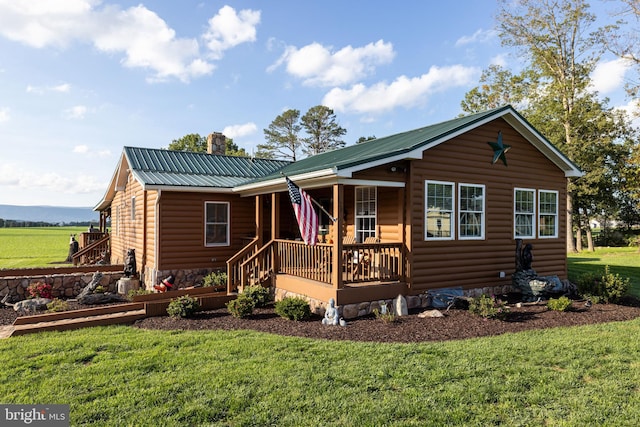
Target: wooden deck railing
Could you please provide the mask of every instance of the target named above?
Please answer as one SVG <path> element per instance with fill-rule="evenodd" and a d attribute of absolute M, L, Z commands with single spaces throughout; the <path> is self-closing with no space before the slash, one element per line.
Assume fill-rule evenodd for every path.
<path fill-rule="evenodd" d="M 321 282 L 331 284 L 332 258 L 333 246 L 329 244 L 319 244 L 311 246 L 299 241 L 277 240 L 277 253 L 279 264 L 278 272 Z"/>
<path fill-rule="evenodd" d="M 228 274 L 227 290 L 229 293 L 234 292 L 242 285 L 241 280 L 241 265 L 256 252 L 257 248 L 258 237 L 255 237 L 237 253 L 227 261 L 227 276 Z"/>
<path fill-rule="evenodd" d="M 401 268 L 403 264 L 402 257 L 402 243 L 399 242 L 395 243 L 381 243 L 347 244 L 343 245 L 343 271 L 344 283 L 373 282 L 395 281 L 400 279 L 402 275 Z"/>
<path fill-rule="evenodd" d="M 90 233 L 82 233 L 82 235 L 91 234 L 90 238 L 81 235 L 81 249 L 72 256 L 73 265 L 79 265 L 94 264 L 103 259 L 110 254 L 110 235 L 107 233 L 97 233 L 94 232 Z M 85 242 L 85 246 L 82 245 L 82 242 Z"/>
<path fill-rule="evenodd" d="M 324 283 L 331 285 L 333 265 L 331 261 L 334 247 L 328 244 L 307 245 L 302 242 L 276 239 L 271 241 L 261 248 L 253 251 L 248 246 L 228 261 L 228 292 L 233 292 L 254 284 L 261 284 L 277 273 L 287 274 Z M 344 284 L 356 283 L 397 281 L 402 277 L 402 242 L 394 243 L 344 244 L 343 249 L 341 270 Z"/>

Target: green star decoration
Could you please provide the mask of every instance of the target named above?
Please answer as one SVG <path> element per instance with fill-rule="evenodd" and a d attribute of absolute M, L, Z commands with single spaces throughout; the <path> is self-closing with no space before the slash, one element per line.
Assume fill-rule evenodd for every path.
<path fill-rule="evenodd" d="M 505 166 L 507 166 L 506 153 L 512 146 L 503 144 L 502 134 L 500 130 L 498 134 L 497 142 L 487 142 L 492 148 L 494 152 L 492 164 L 495 164 L 499 159 L 503 162 Z"/>

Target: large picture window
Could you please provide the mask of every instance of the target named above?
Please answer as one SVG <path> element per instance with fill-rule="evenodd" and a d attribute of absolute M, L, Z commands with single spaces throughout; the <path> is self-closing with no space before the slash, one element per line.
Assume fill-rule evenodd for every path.
<path fill-rule="evenodd" d="M 454 221 L 454 184 L 449 182 L 431 181 L 425 181 L 425 240 L 449 239 L 453 239 Z"/>
<path fill-rule="evenodd" d="M 485 187 L 482 185 L 460 184 L 459 187 L 459 239 L 480 239 L 484 238 L 485 204 Z"/>
<path fill-rule="evenodd" d="M 539 237 L 544 238 L 551 238 L 558 237 L 558 192 L 554 191 L 550 191 L 540 190 L 539 195 Z"/>
<path fill-rule="evenodd" d="M 357 243 L 362 243 L 369 237 L 376 237 L 376 222 L 377 200 L 376 187 L 369 186 L 365 187 L 355 187 L 355 235 Z"/>
<path fill-rule="evenodd" d="M 531 189 L 526 189 L 516 188 L 514 191 L 514 234 L 515 238 L 535 238 L 535 190 Z"/>
<path fill-rule="evenodd" d="M 229 203 L 225 202 L 205 202 L 205 246 L 228 246 L 230 241 L 229 212 Z"/>

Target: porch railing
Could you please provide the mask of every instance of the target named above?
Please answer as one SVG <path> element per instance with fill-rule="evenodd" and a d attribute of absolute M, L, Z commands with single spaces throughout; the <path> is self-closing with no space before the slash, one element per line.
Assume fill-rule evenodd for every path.
<path fill-rule="evenodd" d="M 231 293 L 246 286 L 265 283 L 274 273 L 283 273 L 332 285 L 332 258 L 334 247 L 328 244 L 307 245 L 302 242 L 276 239 L 271 241 L 261 248 L 257 249 L 255 241 L 248 245 L 228 262 L 228 272 L 229 276 L 228 289 Z M 347 244 L 343 245 L 341 270 L 343 283 L 380 282 L 400 280 L 402 273 L 402 242 L 390 243 Z"/>
<path fill-rule="evenodd" d="M 401 268 L 403 264 L 402 257 L 402 243 L 399 242 L 395 243 L 381 243 L 343 244 L 343 282 L 347 283 L 397 281 L 401 278 Z"/>
<path fill-rule="evenodd" d="M 106 261 L 105 258 L 110 255 L 110 235 L 107 233 L 99 233 L 93 232 L 91 233 L 82 233 L 80 240 L 80 250 L 72 256 L 73 265 L 79 265 L 94 264 L 100 261 Z"/>
<path fill-rule="evenodd" d="M 276 240 L 279 265 L 278 272 L 329 284 L 331 284 L 332 258 L 333 246 L 328 244 L 317 244 L 313 246 L 309 246 L 300 241 Z"/>

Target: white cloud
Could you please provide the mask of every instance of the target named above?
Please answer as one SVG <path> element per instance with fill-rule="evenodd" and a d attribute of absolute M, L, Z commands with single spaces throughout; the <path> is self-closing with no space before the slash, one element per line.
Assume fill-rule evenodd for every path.
<path fill-rule="evenodd" d="M 625 105 L 617 107 L 616 108 L 624 111 L 628 116 L 632 124 L 635 128 L 640 129 L 640 100 L 636 99 L 631 100 Z"/>
<path fill-rule="evenodd" d="M 256 40 L 256 27 L 260 22 L 261 16 L 261 12 L 247 9 L 241 10 L 238 14 L 231 6 L 225 5 L 219 10 L 217 14 L 209 20 L 209 27 L 207 32 L 202 35 L 210 52 L 210 57 L 214 59 L 221 59 L 224 51 L 243 43 L 248 42 L 252 42 Z"/>
<path fill-rule="evenodd" d="M 495 65 L 499 66 L 505 69 L 508 63 L 506 54 L 498 54 L 489 60 L 490 65 Z"/>
<path fill-rule="evenodd" d="M 78 105 L 63 111 L 63 116 L 65 119 L 72 120 L 79 120 L 84 119 L 87 112 L 88 112 L 88 108 L 87 107 L 82 105 Z"/>
<path fill-rule="evenodd" d="M 45 190 L 56 193 L 69 194 L 83 194 L 101 190 L 104 190 L 104 182 L 93 176 L 86 175 L 70 176 L 64 176 L 54 172 L 33 171 L 26 168 L 21 168 L 8 164 L 0 164 L 0 186 L 6 186 L 14 189 L 37 190 Z"/>
<path fill-rule="evenodd" d="M 624 76 L 631 66 L 628 60 L 620 59 L 613 59 L 615 60 L 601 62 L 597 65 L 591 76 L 591 83 L 590 87 L 601 94 L 606 94 L 611 93 L 624 86 Z"/>
<path fill-rule="evenodd" d="M 10 109 L 7 107 L 3 107 L 1 108 L 0 109 L 0 123 L 8 122 L 10 119 Z"/>
<path fill-rule="evenodd" d="M 85 155 L 86 157 L 93 158 L 106 158 L 111 156 L 111 150 L 104 150 L 96 151 L 92 150 L 88 145 L 82 144 L 74 147 L 72 151 L 73 153 Z"/>
<path fill-rule="evenodd" d="M 40 95 L 46 92 L 51 92 L 68 93 L 71 89 L 71 85 L 67 83 L 57 84 L 59 85 L 49 86 L 45 86 L 43 87 L 28 85 L 25 92 L 30 93 L 38 94 Z"/>
<path fill-rule="evenodd" d="M 475 33 L 470 36 L 462 36 L 455 42 L 455 46 L 458 47 L 474 43 L 484 43 L 492 39 L 497 35 L 496 31 L 492 29 L 486 30 L 482 29 L 478 29 Z"/>
<path fill-rule="evenodd" d="M 256 133 L 257 127 L 255 123 L 249 121 L 249 123 L 237 125 L 233 125 L 225 127 L 222 132 L 225 136 L 232 139 L 246 136 L 251 135 Z"/>
<path fill-rule="evenodd" d="M 80 154 L 86 153 L 89 151 L 89 147 L 86 145 L 78 145 L 73 148 L 73 153 L 82 153 Z"/>
<path fill-rule="evenodd" d="M 11 0 L 0 0 L 0 36 L 38 48 L 67 48 L 73 43 L 84 43 L 92 45 L 100 51 L 124 55 L 121 62 L 125 67 L 145 68 L 152 71 L 148 81 L 155 82 L 175 78 L 185 82 L 211 73 L 216 66 L 201 56 L 198 40 L 194 38 L 179 38 L 161 17 L 141 4 L 124 10 L 118 5 L 102 5 L 102 0 L 68 0 L 62 1 L 40 0 L 19 1 Z M 260 20 L 260 11 L 243 10 L 238 13 L 229 6 L 224 6 L 209 22 L 209 28 L 202 36 L 211 52 L 211 58 L 220 59 L 224 51 L 245 42 L 254 41 L 256 37 L 256 26 Z M 57 89 L 64 91 L 65 87 L 61 86 Z M 29 87 L 36 92 L 39 88 Z"/>
<path fill-rule="evenodd" d="M 374 43 L 370 43 L 362 47 L 355 48 L 351 46 L 347 46 L 333 53 L 331 47 L 326 47 L 318 43 L 309 44 L 299 49 L 293 46 L 287 47 L 284 53 L 277 62 L 269 67 L 267 71 L 271 71 L 285 62 L 287 72 L 294 76 L 303 80 L 305 84 L 324 86 L 338 86 L 352 83 L 374 72 L 375 66 L 390 63 L 395 55 L 392 43 L 385 43 L 382 39 Z"/>
<path fill-rule="evenodd" d="M 459 65 L 440 67 L 433 66 L 426 74 L 412 78 L 401 76 L 390 84 L 384 83 L 378 83 L 369 87 L 362 84 L 357 84 L 348 89 L 335 88 L 326 94 L 323 100 L 323 104 L 337 111 L 344 112 L 367 113 L 377 114 L 392 110 L 398 107 L 408 108 L 426 103 L 430 94 L 443 91 L 450 88 L 468 85 L 476 81 L 480 74 L 480 69 L 473 67 L 466 67 Z"/>

